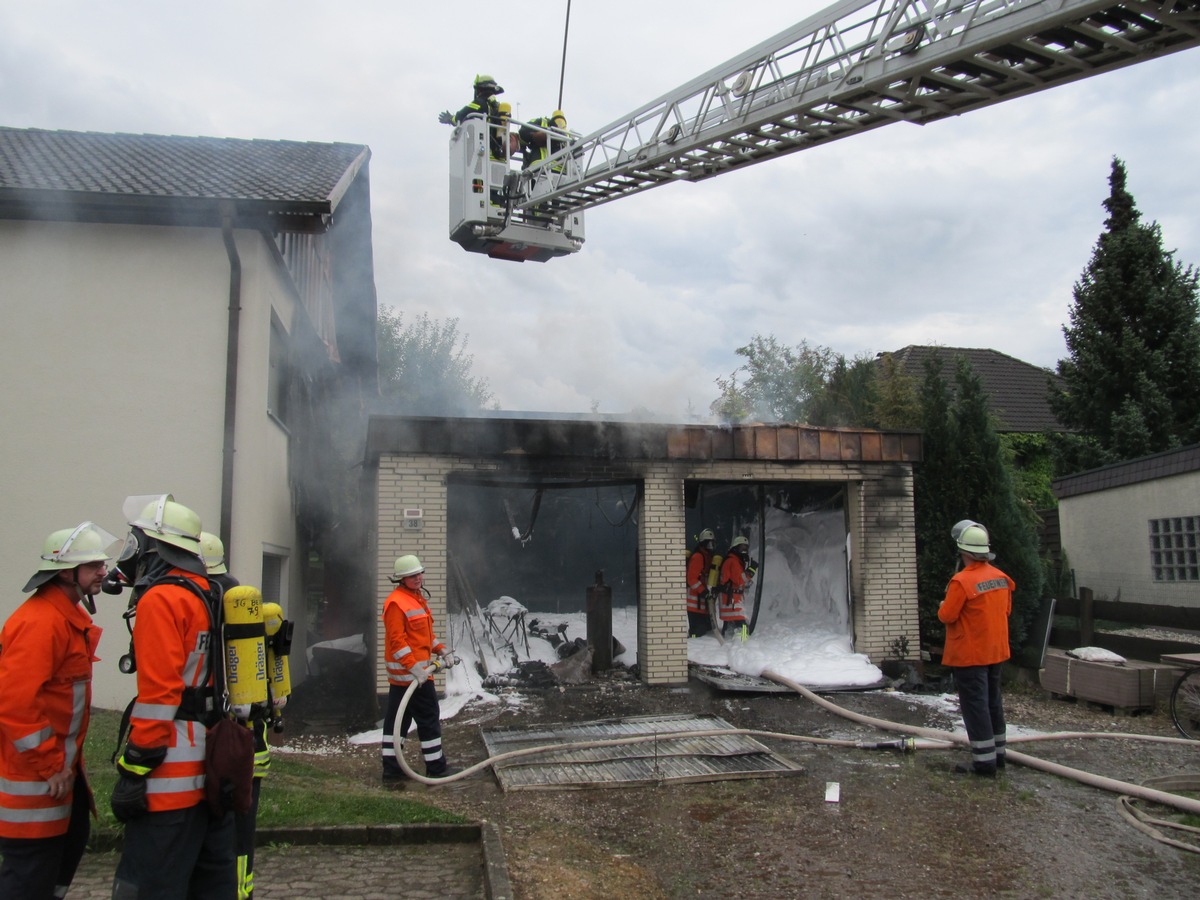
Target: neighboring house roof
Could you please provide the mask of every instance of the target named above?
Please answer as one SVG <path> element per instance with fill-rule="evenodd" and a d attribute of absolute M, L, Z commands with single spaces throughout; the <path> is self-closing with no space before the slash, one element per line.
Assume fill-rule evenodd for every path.
<path fill-rule="evenodd" d="M 990 409 L 998 423 L 997 431 L 1008 433 L 1064 432 L 1069 430 L 1059 423 L 1051 410 L 1047 397 L 1049 390 L 1047 382 L 1062 386 L 1062 379 L 1053 372 L 990 349 L 961 348 L 911 345 L 891 353 L 903 372 L 921 385 L 925 376 L 925 362 L 933 357 L 942 360 L 942 375 L 953 390 L 957 356 L 963 356 L 980 379 L 988 400 Z"/>
<path fill-rule="evenodd" d="M 241 227 L 264 227 L 276 231 L 324 231 L 329 217 L 371 154 L 367 146 L 352 144 L 78 132 L 0 127 L 0 218 L 214 226 L 227 211 Z"/>
<path fill-rule="evenodd" d="M 1200 443 L 1175 450 L 1162 452 L 1133 460 L 1114 464 L 1056 479 L 1052 483 L 1052 489 L 1057 498 L 1061 500 L 1068 497 L 1200 471 Z"/>

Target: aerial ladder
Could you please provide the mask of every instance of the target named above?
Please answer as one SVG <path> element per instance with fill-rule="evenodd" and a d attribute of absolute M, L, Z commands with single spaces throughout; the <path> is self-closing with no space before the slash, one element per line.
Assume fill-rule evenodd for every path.
<path fill-rule="evenodd" d="M 489 151 L 489 124 L 482 118 L 469 119 L 452 135 L 450 155 L 450 237 L 466 249 L 505 259 L 542 261 L 579 251 L 585 239 L 583 214 L 586 209 L 671 182 L 696 181 L 896 122 L 924 124 L 1200 45 L 1200 0 L 843 0 L 590 135 L 558 135 L 558 151 L 523 170 L 506 150 L 496 160 Z"/>

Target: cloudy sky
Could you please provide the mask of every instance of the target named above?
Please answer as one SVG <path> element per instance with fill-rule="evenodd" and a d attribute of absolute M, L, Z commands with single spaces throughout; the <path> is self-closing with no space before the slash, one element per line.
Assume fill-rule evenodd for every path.
<path fill-rule="evenodd" d="M 1200 263 L 1200 50 L 1193 49 L 929 126 L 898 124 L 696 184 L 672 184 L 587 212 L 587 242 L 580 254 L 542 264 L 501 262 L 465 252 L 447 238 L 447 127 L 437 124 L 437 112 L 466 104 L 477 71 L 496 76 L 521 119 L 547 114 L 558 102 L 566 1 L 317 3 L 306 0 L 181 4 L 127 0 L 119 3 L 0 0 L 0 124 L 16 127 L 362 143 L 370 147 L 376 278 L 380 300 L 409 315 L 457 318 L 476 365 L 504 409 L 620 413 L 642 406 L 670 419 L 705 412 L 719 392 L 713 380 L 737 368 L 736 349 L 758 333 L 792 345 L 804 340 L 853 356 L 919 344 L 992 348 L 1046 368 L 1062 357 L 1071 290 L 1101 233 L 1111 157 L 1126 161 L 1132 191 L 1145 218 L 1161 223 L 1165 245 L 1187 264 Z M 587 135 L 824 8 L 823 0 L 663 3 L 628 0 L 573 0 L 562 99 L 572 129 Z"/>

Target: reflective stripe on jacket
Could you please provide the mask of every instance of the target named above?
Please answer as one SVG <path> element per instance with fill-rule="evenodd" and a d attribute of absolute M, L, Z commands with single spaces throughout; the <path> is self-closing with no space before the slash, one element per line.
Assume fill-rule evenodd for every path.
<path fill-rule="evenodd" d="M 0 633 L 0 838 L 46 838 L 65 834 L 71 816 L 73 789 L 63 799 L 50 799 L 47 780 L 70 764 L 78 774 L 83 771 L 83 747 L 90 716 L 92 665 L 102 629 L 94 624 L 86 611 L 55 581 L 43 585 L 17 608 Z"/>
<path fill-rule="evenodd" d="M 1007 660 L 1011 656 L 1008 631 L 1008 620 L 1012 607 L 1012 593 L 1016 583 L 999 569 L 983 561 L 974 561 L 952 577 L 937 615 L 946 627 L 946 638 L 942 661 L 947 666 L 978 666 L 989 665 Z"/>
<path fill-rule="evenodd" d="M 712 564 L 713 554 L 711 550 L 703 547 L 697 547 L 688 558 L 687 567 L 687 581 L 688 585 L 687 602 L 688 611 L 694 613 L 707 614 L 707 607 L 703 598 L 707 588 L 708 574 Z"/>
<path fill-rule="evenodd" d="M 167 746 L 165 760 L 150 772 L 147 783 L 148 806 L 151 812 L 188 808 L 204 802 L 206 730 L 203 722 L 175 718 L 186 687 L 212 686 L 210 615 L 206 605 L 197 594 L 179 585 L 166 583 L 150 587 L 138 602 L 133 634 L 137 671 L 137 697 L 131 712 L 129 742 L 147 749 Z M 170 574 L 185 577 L 206 591 L 209 585 L 204 578 L 173 568 Z"/>
<path fill-rule="evenodd" d="M 402 585 L 397 585 L 385 602 L 383 614 L 386 646 L 385 653 L 385 663 L 389 684 L 406 686 L 415 679 L 410 669 L 418 663 L 429 661 L 434 654 L 444 653 L 447 647 L 436 639 L 433 629 L 433 618 L 422 593 L 412 591 Z"/>

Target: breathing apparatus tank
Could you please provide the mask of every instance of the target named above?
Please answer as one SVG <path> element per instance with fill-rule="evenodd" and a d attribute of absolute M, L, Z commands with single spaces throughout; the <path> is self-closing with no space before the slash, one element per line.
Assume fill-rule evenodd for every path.
<path fill-rule="evenodd" d="M 284 618 L 282 607 L 278 603 L 268 602 L 262 605 L 263 618 L 265 627 L 268 683 L 272 709 L 271 714 L 276 732 L 282 730 L 282 720 L 281 711 L 286 704 L 291 691 L 289 656 L 293 630 L 293 623 Z"/>
<path fill-rule="evenodd" d="M 240 585 L 225 592 L 223 603 L 225 618 L 223 639 L 226 665 L 226 682 L 231 708 L 238 718 L 249 719 L 255 705 L 265 709 L 267 702 L 267 658 L 262 596 L 256 587 Z"/>
<path fill-rule="evenodd" d="M 714 554 L 709 568 L 707 586 L 710 591 L 716 588 L 719 580 L 721 567 L 724 558 L 718 554 Z"/>

